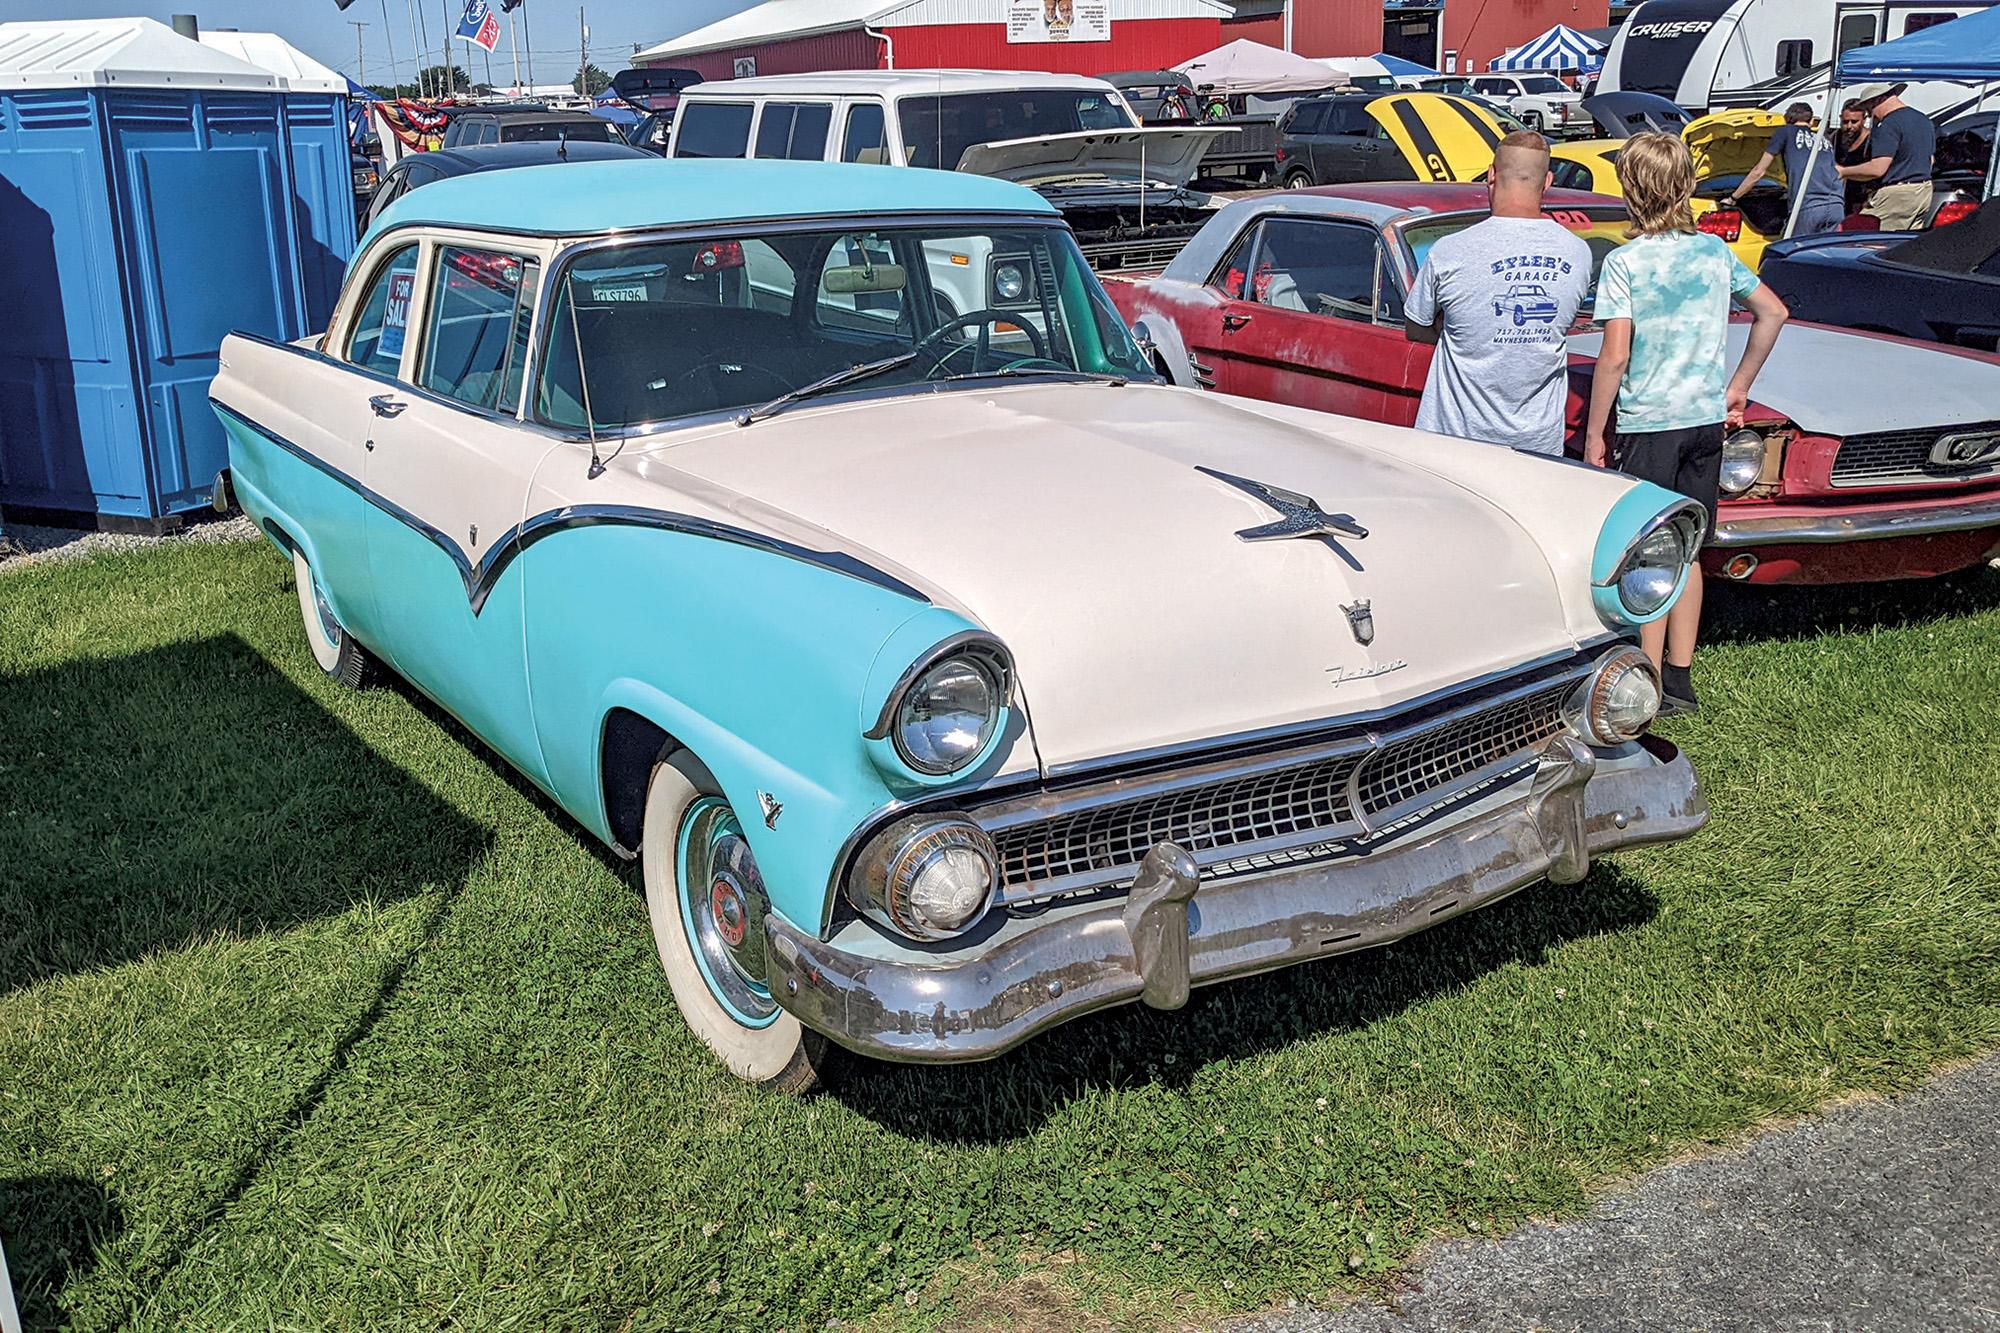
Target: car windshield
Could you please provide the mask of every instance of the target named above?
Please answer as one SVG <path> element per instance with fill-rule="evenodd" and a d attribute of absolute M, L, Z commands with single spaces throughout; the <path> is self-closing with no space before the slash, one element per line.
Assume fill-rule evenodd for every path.
<path fill-rule="evenodd" d="M 1022 89 L 1006 91 L 930 96 L 903 96 L 898 111 L 908 166 L 956 169 L 965 150 L 975 145 L 1083 131 L 1132 128 L 1137 124 L 1126 105 L 1108 90 L 1078 89 Z"/>
<path fill-rule="evenodd" d="M 1558 79 L 1548 76 L 1538 76 L 1521 79 L 1521 86 L 1527 94 L 1558 94 L 1569 91 Z"/>
<path fill-rule="evenodd" d="M 553 141 L 558 140 L 601 142 L 624 142 L 616 128 L 603 119 L 501 122 L 501 142 Z"/>
<path fill-rule="evenodd" d="M 1621 207 L 1591 206 L 1586 208 L 1547 208 L 1545 213 L 1585 241 L 1593 259 L 1590 280 L 1580 319 L 1587 320 L 1594 302 L 1599 272 L 1605 256 L 1627 240 L 1628 215 Z M 1400 231 L 1411 252 L 1414 266 L 1420 267 L 1437 241 L 1484 220 L 1489 215 L 1479 212 L 1428 218 L 1405 225 Z M 1532 281 L 1532 274 L 1523 273 L 1523 277 Z"/>
<path fill-rule="evenodd" d="M 538 419 L 565 428 L 604 430 L 719 412 L 744 412 L 849 369 L 899 359 L 900 363 L 853 382 L 850 392 L 929 387 L 948 380 L 1010 375 L 1151 377 L 1151 371 L 1066 228 L 1042 223 L 1014 226 L 859 227 L 798 232 L 748 232 L 588 249 L 558 279 L 536 396 Z"/>

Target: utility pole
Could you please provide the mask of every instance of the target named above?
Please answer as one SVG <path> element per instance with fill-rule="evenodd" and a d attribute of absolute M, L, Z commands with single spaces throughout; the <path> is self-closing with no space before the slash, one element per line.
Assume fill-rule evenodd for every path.
<path fill-rule="evenodd" d="M 456 81 L 450 46 L 453 25 L 450 17 L 449 0 L 440 0 L 442 15 L 441 40 L 441 50 L 443 58 L 444 96 L 449 97 L 456 94 Z"/>
<path fill-rule="evenodd" d="M 363 43 L 363 30 L 370 25 L 364 22 L 349 20 L 349 25 L 355 27 L 357 39 L 357 54 L 358 76 L 356 81 L 365 88 L 367 84 L 365 73 L 365 49 Z"/>
<path fill-rule="evenodd" d="M 522 39 L 527 53 L 527 85 L 531 89 L 535 83 L 535 67 L 532 46 L 532 33 L 529 18 L 530 11 L 525 4 L 519 8 L 522 18 Z"/>
<path fill-rule="evenodd" d="M 585 8 L 579 6 L 579 19 L 580 43 L 579 47 L 580 61 L 577 85 L 578 92 L 587 99 L 589 95 L 587 74 L 588 68 L 588 50 L 589 32 L 585 18 Z"/>

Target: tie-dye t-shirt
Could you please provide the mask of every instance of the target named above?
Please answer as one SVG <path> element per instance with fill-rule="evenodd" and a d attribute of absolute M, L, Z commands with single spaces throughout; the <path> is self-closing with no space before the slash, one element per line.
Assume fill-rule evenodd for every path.
<path fill-rule="evenodd" d="M 1631 356 L 1617 398 L 1617 429 L 1622 433 L 1656 432 L 1722 423 L 1725 416 L 1727 326 L 1732 298 L 1747 296 L 1760 282 L 1717 236 L 1672 232 L 1643 236 L 1613 250 L 1603 261 L 1595 305 L 1598 322 L 1624 317 L 1633 320 Z"/>

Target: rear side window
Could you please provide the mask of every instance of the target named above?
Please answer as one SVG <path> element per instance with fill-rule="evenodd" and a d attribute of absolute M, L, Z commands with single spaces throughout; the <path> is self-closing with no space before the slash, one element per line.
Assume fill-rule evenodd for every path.
<path fill-rule="evenodd" d="M 1326 116 L 1326 103 L 1305 102 L 1300 104 L 1293 109 L 1287 129 L 1288 134 L 1310 134 L 1319 132 Z"/>
<path fill-rule="evenodd" d="M 885 118 L 883 106 L 873 103 L 852 105 L 847 116 L 841 160 L 848 163 L 881 164 L 887 161 L 885 137 Z"/>
<path fill-rule="evenodd" d="M 678 113 L 679 126 L 673 156 L 681 158 L 743 158 L 747 155 L 753 107 L 747 103 L 697 103 L 690 105 L 684 104 Z"/>
<path fill-rule="evenodd" d="M 347 350 L 348 362 L 386 376 L 396 376 L 404 348 L 413 301 L 418 249 L 413 243 L 398 250 L 378 271 L 355 319 Z"/>
<path fill-rule="evenodd" d="M 438 251 L 420 386 L 473 407 L 510 412 L 518 406 L 538 272 L 536 262 L 514 254 L 446 246 Z"/>
<path fill-rule="evenodd" d="M 758 127 L 755 157 L 764 159 L 824 160 L 831 121 L 831 105 L 823 103 L 770 103 L 765 106 Z"/>

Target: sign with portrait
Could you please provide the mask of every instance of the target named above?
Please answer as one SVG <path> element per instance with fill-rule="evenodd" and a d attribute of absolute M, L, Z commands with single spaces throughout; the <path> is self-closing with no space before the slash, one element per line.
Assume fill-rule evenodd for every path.
<path fill-rule="evenodd" d="M 1110 0 L 1009 0 L 1007 24 L 1008 43 L 1103 42 L 1111 38 Z"/>

